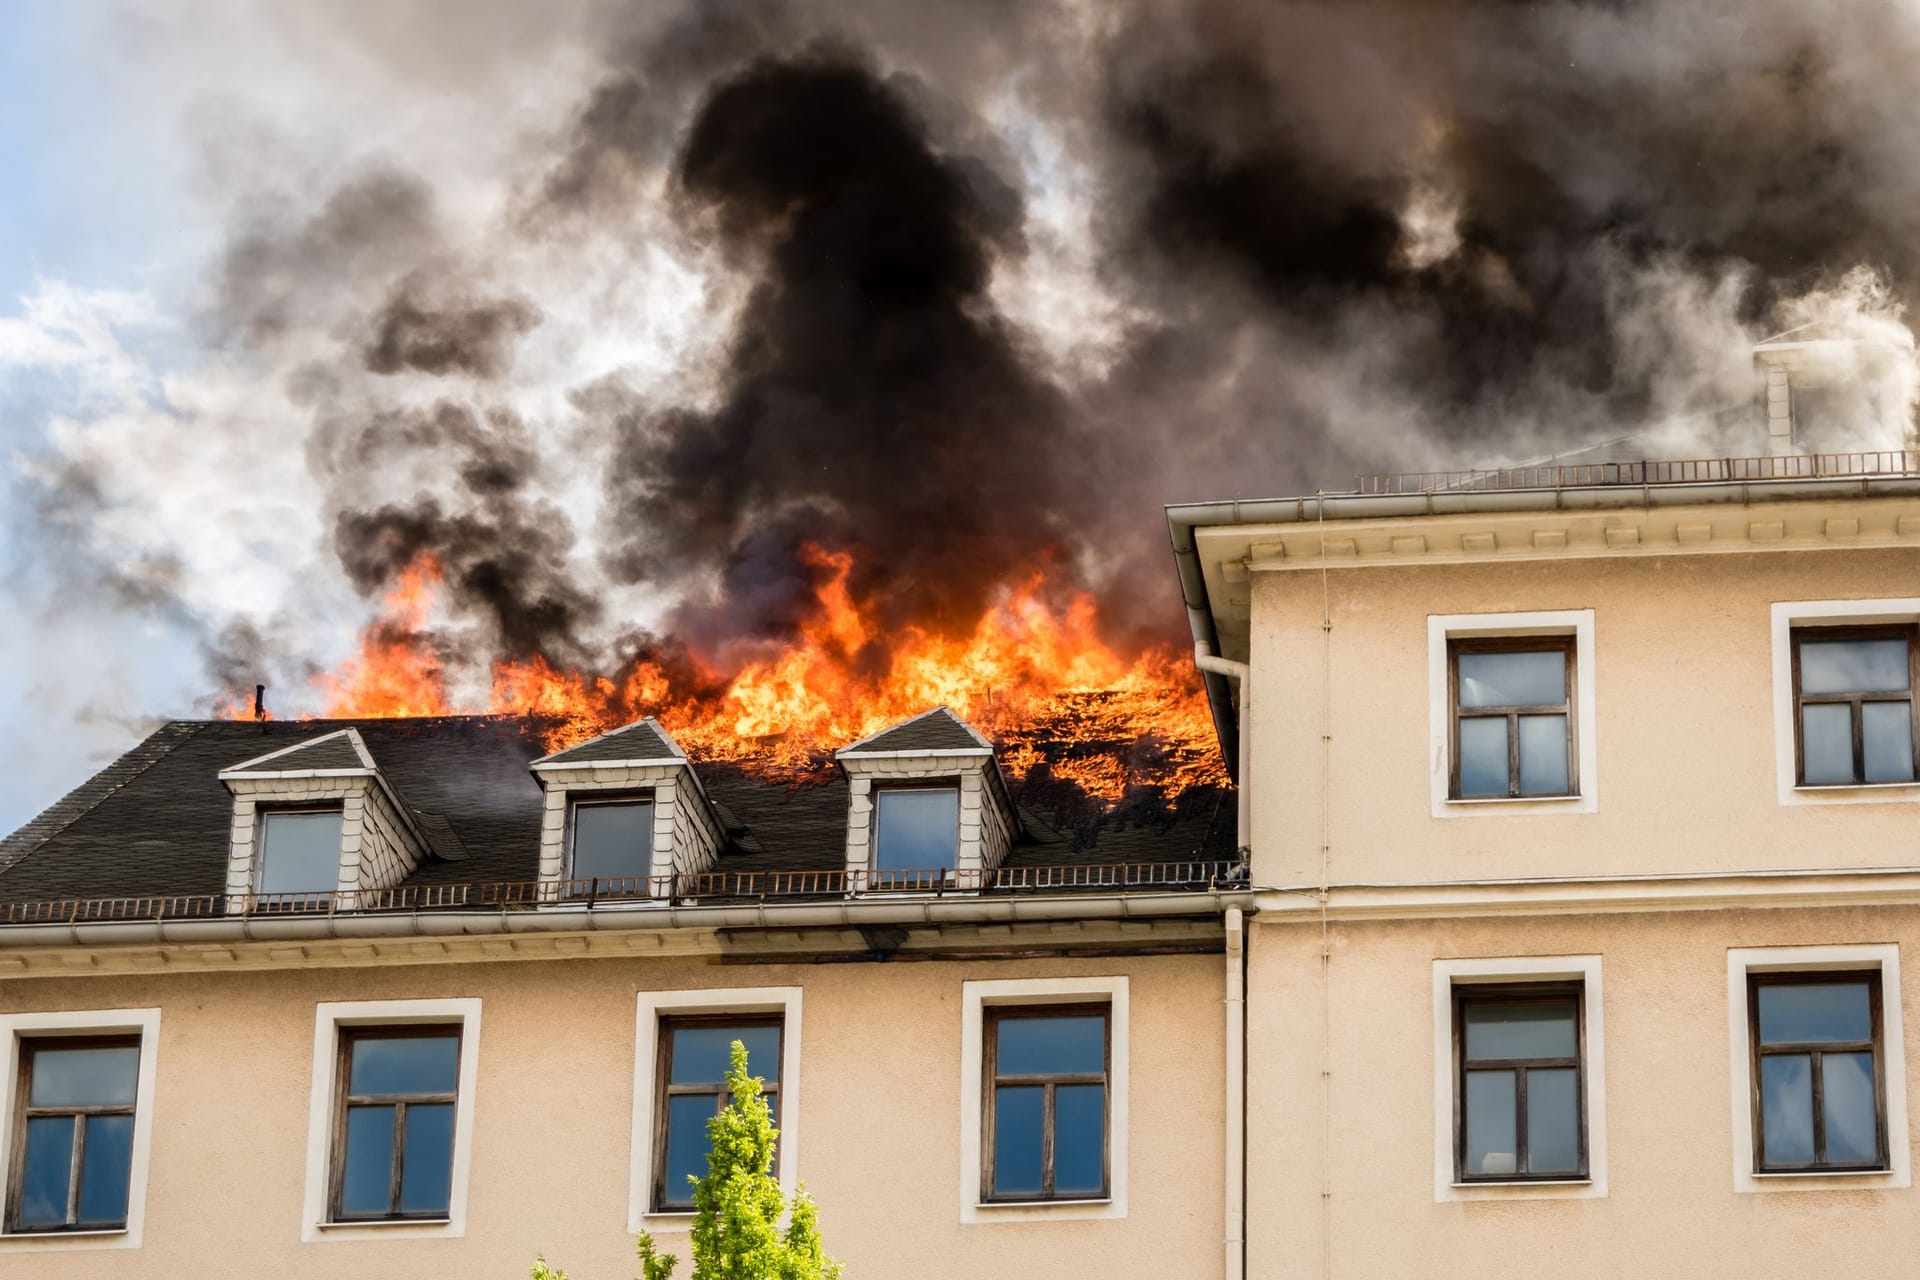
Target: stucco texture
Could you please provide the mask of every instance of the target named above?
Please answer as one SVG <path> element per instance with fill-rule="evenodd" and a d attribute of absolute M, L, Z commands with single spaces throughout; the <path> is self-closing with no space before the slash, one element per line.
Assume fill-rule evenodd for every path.
<path fill-rule="evenodd" d="M 155 1122 L 143 1246 L 135 1251 L 9 1252 L 0 1267 L 20 1280 L 159 1277 L 522 1276 L 537 1250 L 580 1280 L 619 1280 L 634 1272 L 627 1219 L 636 991 L 714 987 L 803 987 L 801 1176 L 820 1203 L 829 1252 L 848 1263 L 848 1278 L 1131 1275 L 1145 1258 L 1217 1260 L 1222 1231 L 1222 959 L 1199 956 L 814 965 L 719 965 L 696 960 L 603 959 L 0 983 L 0 1009 L 12 1011 L 160 1006 Z M 1131 1212 L 1124 1220 L 961 1225 L 958 1206 L 962 988 L 965 979 L 1122 974 L 1131 978 Z M 467 1227 L 464 1238 L 300 1241 L 316 1002 L 479 996 L 483 1007 Z M 688 1272 L 685 1235 L 661 1238 Z"/>
<path fill-rule="evenodd" d="M 1781 805 L 1776 772 L 1771 623 L 1772 602 L 1920 596 L 1920 550 L 1683 555 L 1500 564 L 1256 573 L 1252 629 L 1254 879 L 1262 885 L 1319 885 L 1325 843 L 1327 880 L 1336 885 L 1519 878 L 1911 866 L 1920 861 L 1920 787 L 1886 794 L 1886 803 Z M 1428 616 L 1593 609 L 1598 811 L 1505 813 L 1496 804 L 1464 817 L 1435 818 L 1430 797 Z"/>

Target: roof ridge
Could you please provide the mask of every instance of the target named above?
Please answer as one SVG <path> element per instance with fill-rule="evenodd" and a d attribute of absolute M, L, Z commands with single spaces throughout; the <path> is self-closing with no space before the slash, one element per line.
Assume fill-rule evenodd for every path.
<path fill-rule="evenodd" d="M 178 721 L 168 721 L 98 773 L 94 774 L 12 833 L 0 839 L 0 876 L 6 873 L 147 770 L 183 742 L 195 736 L 208 721 Z"/>

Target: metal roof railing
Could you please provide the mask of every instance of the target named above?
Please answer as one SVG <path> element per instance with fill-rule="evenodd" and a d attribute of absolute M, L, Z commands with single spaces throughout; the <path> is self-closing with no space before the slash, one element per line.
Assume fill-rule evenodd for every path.
<path fill-rule="evenodd" d="M 0 903 L 0 926 L 180 921 L 292 916 L 365 915 L 451 911 L 511 911 L 558 907 L 719 905 L 911 894 L 950 896 L 1197 891 L 1246 886 L 1245 864 L 1214 860 L 1148 863 L 1064 864 L 973 869 L 726 871 L 626 878 L 404 885 L 389 889 L 315 893 L 146 895 Z"/>
<path fill-rule="evenodd" d="M 1379 474 L 1358 477 L 1356 491 L 1364 497 L 1478 491 L 1855 478 L 1875 476 L 1920 476 L 1920 450 L 1903 449 L 1862 452 L 1818 453 L 1674 460 L 1641 460 L 1572 464 L 1544 463 L 1502 468 Z"/>

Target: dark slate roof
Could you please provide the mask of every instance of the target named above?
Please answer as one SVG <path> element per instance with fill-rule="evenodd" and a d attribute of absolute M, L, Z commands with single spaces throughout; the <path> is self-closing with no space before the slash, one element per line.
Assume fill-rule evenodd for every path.
<path fill-rule="evenodd" d="M 845 749 L 841 754 L 922 751 L 933 753 L 947 751 L 974 751 L 983 748 L 982 739 L 968 726 L 945 707 L 940 707 L 878 733 Z"/>
<path fill-rule="evenodd" d="M 681 758 L 678 749 L 666 739 L 651 720 L 643 720 L 589 740 L 544 759 L 541 764 L 580 764 L 605 761 L 648 760 L 668 760 Z"/>
<path fill-rule="evenodd" d="M 459 716 L 416 719 L 284 722 L 203 721 L 170 723 L 0 844 L 0 901 L 221 893 L 224 888 L 232 800 L 217 774 L 275 749 L 308 741 L 350 726 L 358 729 L 380 773 L 426 836 L 432 855 L 408 880 L 416 884 L 527 882 L 536 880 L 543 796 L 528 767 L 544 755 L 540 722 L 514 717 Z M 1052 779 L 1043 765 L 1010 788 L 1025 830 L 1006 860 L 1009 866 L 1234 859 L 1234 806 L 1231 791 L 1192 788 L 1170 806 L 1143 795 L 1111 811 L 1068 782 Z M 729 762 L 696 762 L 695 768 L 730 837 L 718 871 L 834 870 L 843 866 L 848 783 L 831 767 L 800 780 L 772 779 Z"/>
<path fill-rule="evenodd" d="M 267 759 L 254 759 L 248 772 L 269 773 L 327 770 L 363 769 L 366 765 L 343 731 L 339 735 L 290 750 L 282 749 Z"/>

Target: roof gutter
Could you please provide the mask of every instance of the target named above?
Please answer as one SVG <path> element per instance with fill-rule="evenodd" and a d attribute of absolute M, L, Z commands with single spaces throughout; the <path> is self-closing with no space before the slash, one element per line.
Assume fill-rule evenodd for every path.
<path fill-rule="evenodd" d="M 1231 907 L 1254 910 L 1252 889 L 1208 889 L 1139 894 L 990 898 L 930 898 L 713 906 L 680 906 L 651 903 L 586 906 L 567 905 L 487 912 L 469 910 L 299 916 L 235 916 L 231 918 L 24 925 L 0 927 L 0 950 L 17 947 L 206 944 L 241 942 L 283 943 L 329 939 L 376 939 L 627 931 L 802 928 L 997 923 L 1107 919 L 1143 919 L 1222 915 Z"/>

